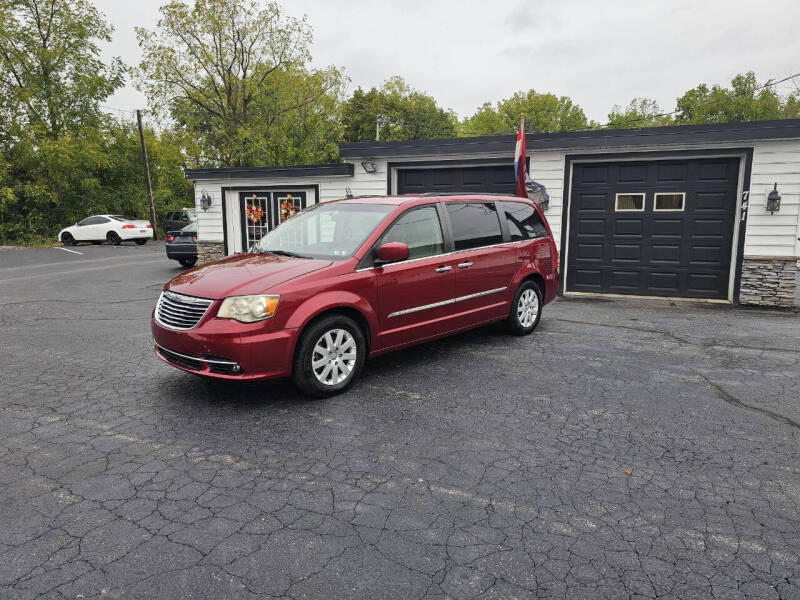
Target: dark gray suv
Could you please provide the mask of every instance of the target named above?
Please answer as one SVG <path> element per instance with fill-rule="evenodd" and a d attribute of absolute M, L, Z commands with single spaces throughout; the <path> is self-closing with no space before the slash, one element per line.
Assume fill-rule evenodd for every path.
<path fill-rule="evenodd" d="M 196 211 L 193 209 L 181 209 L 179 210 L 171 211 L 167 213 L 164 223 L 164 232 L 176 231 L 181 229 L 190 223 L 196 221 Z"/>

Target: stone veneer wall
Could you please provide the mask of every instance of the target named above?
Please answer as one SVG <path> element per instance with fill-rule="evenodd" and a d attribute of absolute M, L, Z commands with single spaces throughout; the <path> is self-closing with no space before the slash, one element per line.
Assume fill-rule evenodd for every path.
<path fill-rule="evenodd" d="M 203 264 L 211 262 L 220 258 L 224 257 L 224 243 L 208 242 L 197 242 L 198 252 L 198 264 Z"/>
<path fill-rule="evenodd" d="M 749 257 L 745 256 L 743 260 L 740 293 L 740 303 L 758 305 L 788 307 L 794 306 L 797 283 L 798 263 L 796 258 L 776 257 Z"/>

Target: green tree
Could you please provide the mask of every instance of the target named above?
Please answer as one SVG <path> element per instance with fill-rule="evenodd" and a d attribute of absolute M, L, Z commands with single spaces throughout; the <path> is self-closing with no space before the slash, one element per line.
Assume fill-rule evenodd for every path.
<path fill-rule="evenodd" d="M 678 113 L 674 121 L 679 124 L 692 124 L 763 120 L 795 117 L 798 113 L 798 99 L 796 95 L 791 95 L 784 100 L 773 88 L 758 83 L 754 72 L 750 71 L 744 74 L 739 74 L 732 79 L 730 88 L 714 85 L 709 88 L 706 84 L 701 84 L 682 95 L 677 101 Z"/>
<path fill-rule="evenodd" d="M 160 9 L 161 18 L 155 31 L 137 28 L 137 37 L 144 56 L 138 70 L 140 88 L 146 92 L 151 102 L 178 123 L 186 137 L 196 139 L 192 156 L 207 165 L 238 166 L 276 164 L 268 149 L 270 137 L 277 131 L 287 131 L 299 116 L 322 111 L 341 93 L 343 78 L 337 69 L 314 70 L 309 68 L 312 31 L 305 20 L 286 17 L 277 3 L 271 0 L 197 0 L 190 6 L 179 0 L 171 0 Z M 287 152 L 284 160 L 293 160 L 299 153 Z"/>
<path fill-rule="evenodd" d="M 3 33 L 0 37 L 0 94 L 4 95 L 6 116 L 14 121 L 16 125 L 30 129 L 36 134 L 56 138 L 64 134 L 74 134 L 97 125 L 104 119 L 99 104 L 122 85 L 125 68 L 119 59 L 113 59 L 108 66 L 101 61 L 97 41 L 110 41 L 113 28 L 107 24 L 95 7 L 85 0 L 0 0 L 0 20 L 3 24 Z"/>
<path fill-rule="evenodd" d="M 673 119 L 671 115 L 665 115 L 663 111 L 655 100 L 644 98 L 634 98 L 626 107 L 614 106 L 608 115 L 608 127 L 613 128 L 627 128 L 650 127 L 665 126 L 673 124 Z"/>
<path fill-rule="evenodd" d="M 0 152 L 6 165 L 3 186 L 2 238 L 22 239 L 48 232 L 73 215 L 98 188 L 98 172 L 108 159 L 103 149 L 102 129 L 107 119 L 99 105 L 123 83 L 124 67 L 117 58 L 107 65 L 101 60 L 98 42 L 109 41 L 112 29 L 94 7 L 85 0 L 0 0 L 0 20 L 3 24 L 3 33 L 0 37 L 0 129 Z"/>
<path fill-rule="evenodd" d="M 237 130 L 236 146 L 246 149 L 247 164 L 260 166 L 329 162 L 338 160 L 338 142 L 342 139 L 339 113 L 342 91 L 341 83 L 331 88 L 330 72 L 311 72 L 301 67 L 288 66 L 272 73 L 268 93 L 259 95 L 249 107 L 249 123 Z M 187 162 L 192 165 L 222 165 L 227 164 L 219 149 L 233 146 L 227 132 L 218 128 L 216 117 L 186 98 L 175 98 L 172 112 L 174 123 L 173 131 L 187 154 Z M 313 101 L 302 102 L 307 96 L 313 96 Z"/>
<path fill-rule="evenodd" d="M 380 89 L 372 88 L 366 92 L 359 88 L 355 90 L 351 97 L 342 108 L 343 139 L 347 142 L 375 140 L 377 115 L 384 115 L 380 136 L 383 141 L 452 137 L 456 135 L 458 121 L 454 112 L 439 107 L 434 98 L 418 90 L 414 89 L 399 76 L 395 76 L 384 82 Z"/>
<path fill-rule="evenodd" d="M 132 119 L 112 121 L 104 132 L 104 151 L 109 158 L 98 175 L 98 192 L 91 197 L 94 207 L 92 211 L 143 217 L 149 212 L 144 180 L 139 137 L 137 125 Z M 191 182 L 185 179 L 182 167 L 185 157 L 178 142 L 170 130 L 157 132 L 146 126 L 145 132 L 157 225 L 161 223 L 169 210 L 183 206 L 194 206 L 194 201 Z"/>
<path fill-rule="evenodd" d="M 547 93 L 538 93 L 532 89 L 527 92 L 518 92 L 509 98 L 497 102 L 495 106 L 488 102 L 483 104 L 473 115 L 463 121 L 461 128 L 461 135 L 488 135 L 513 133 L 518 126 L 521 116 L 525 114 L 525 128 L 527 132 L 541 131 L 548 132 L 587 129 L 590 125 L 582 108 L 565 95 L 560 97 Z"/>

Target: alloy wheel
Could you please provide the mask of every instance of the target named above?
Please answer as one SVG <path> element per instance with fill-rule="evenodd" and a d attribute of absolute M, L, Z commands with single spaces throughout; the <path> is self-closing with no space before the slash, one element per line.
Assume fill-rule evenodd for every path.
<path fill-rule="evenodd" d="M 329 386 L 336 385 L 346 380 L 351 374 L 356 365 L 357 353 L 356 341 L 351 333 L 343 329 L 331 329 L 322 335 L 318 340 L 313 349 L 311 361 L 312 370 L 316 379 L 324 385 Z"/>
<path fill-rule="evenodd" d="M 524 290 L 520 296 L 517 308 L 517 317 L 520 324 L 526 328 L 530 327 L 535 323 L 539 310 L 539 300 L 535 290 L 529 288 Z"/>

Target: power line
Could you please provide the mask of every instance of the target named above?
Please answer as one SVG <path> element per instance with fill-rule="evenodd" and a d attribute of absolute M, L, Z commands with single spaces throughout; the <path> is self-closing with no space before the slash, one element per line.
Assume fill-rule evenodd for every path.
<path fill-rule="evenodd" d="M 136 111 L 131 109 L 123 109 L 116 107 L 111 106 L 104 104 L 99 104 L 99 106 L 105 110 L 112 111 L 122 114 L 130 115 L 135 117 Z"/>

